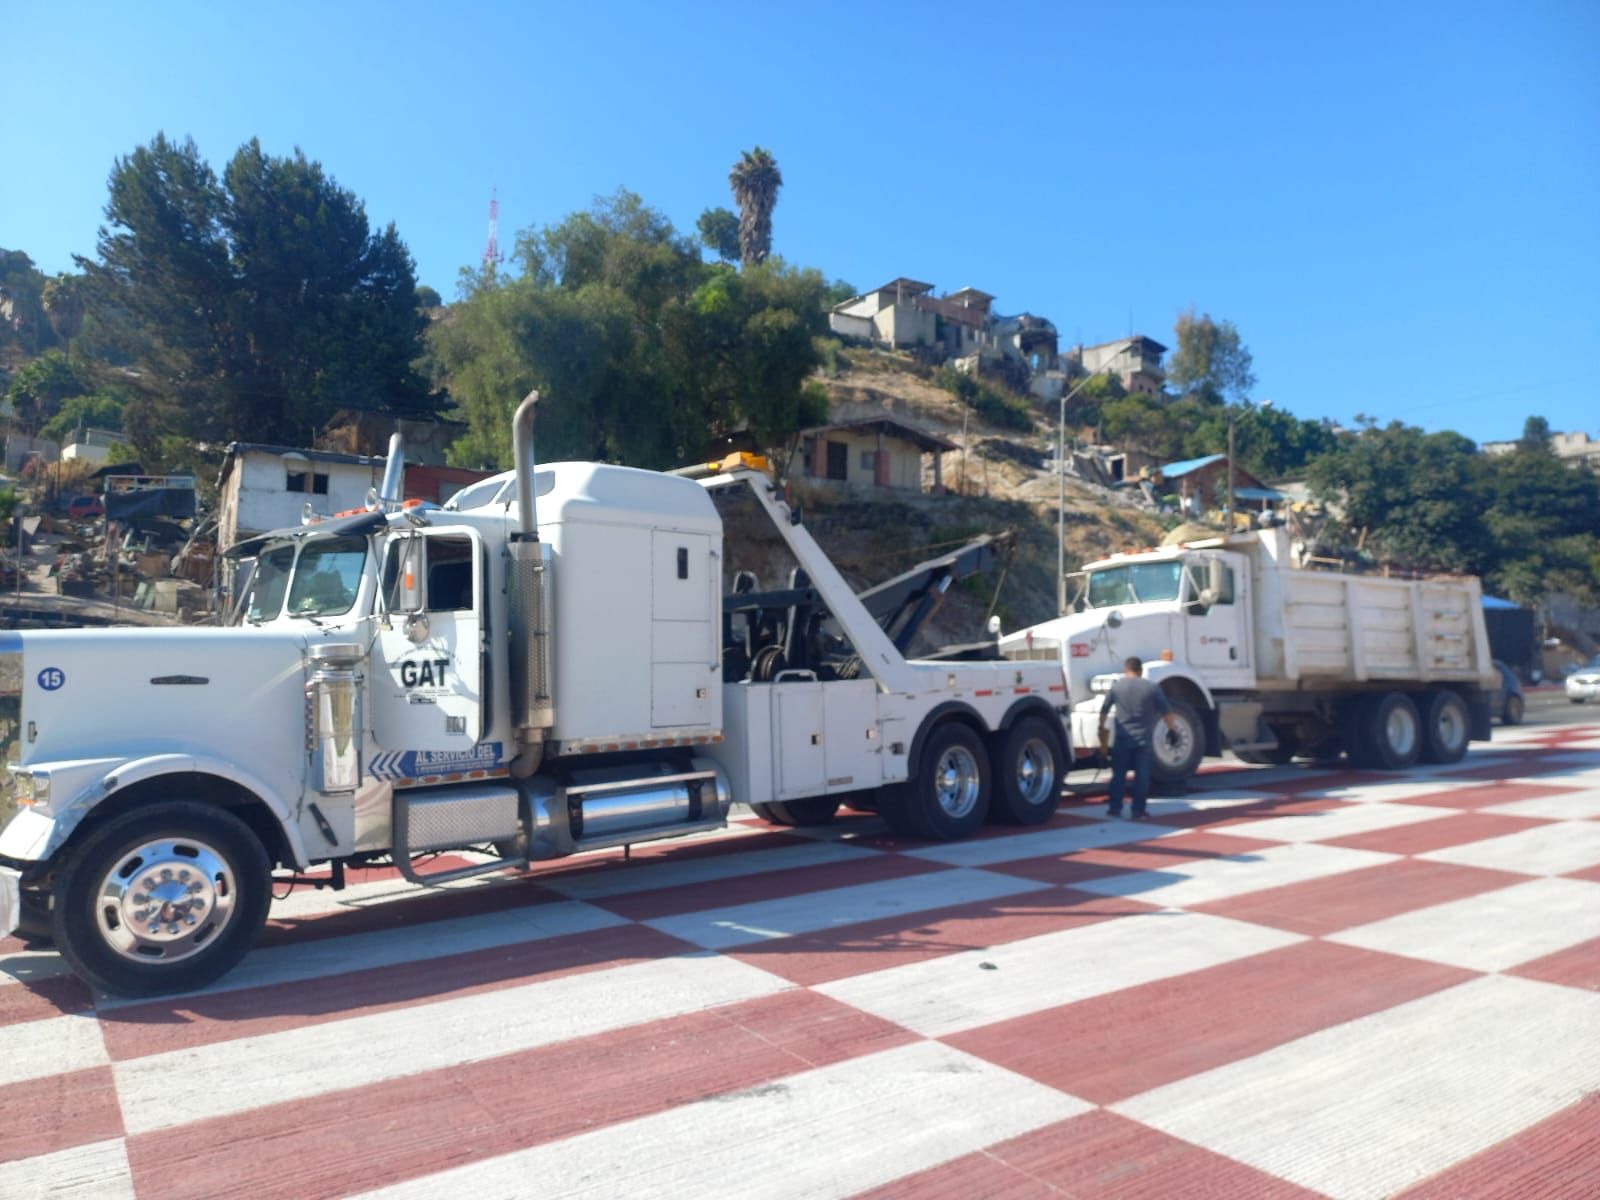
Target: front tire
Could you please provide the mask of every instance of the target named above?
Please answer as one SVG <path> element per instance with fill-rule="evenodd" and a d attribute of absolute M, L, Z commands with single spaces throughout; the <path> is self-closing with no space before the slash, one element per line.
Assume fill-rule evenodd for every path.
<path fill-rule="evenodd" d="M 1158 720 L 1152 735 L 1153 752 L 1152 780 L 1156 785 L 1171 786 L 1181 784 L 1197 772 L 1205 750 L 1205 728 L 1200 716 L 1193 707 L 1183 700 L 1169 696 L 1168 703 L 1177 724 L 1177 729 L 1169 729 L 1164 720 Z"/>
<path fill-rule="evenodd" d="M 995 815 L 1004 822 L 1021 825 L 1035 825 L 1047 821 L 1057 810 L 1065 771 L 1065 761 L 1061 738 L 1043 718 L 1031 716 L 1020 719 L 1001 738 L 998 755 L 999 775 L 996 791 Z"/>
<path fill-rule="evenodd" d="M 1525 704 L 1521 695 L 1514 694 L 1507 697 L 1502 717 L 1502 723 L 1507 726 L 1516 726 L 1522 723 L 1525 713 Z"/>
<path fill-rule="evenodd" d="M 270 862 L 254 832 L 230 811 L 182 800 L 146 806 L 113 818 L 86 838 L 57 874 L 51 927 L 57 947 L 79 975 L 102 990 L 132 998 L 194 990 L 212 983 L 237 964 L 254 943 L 270 904 Z"/>

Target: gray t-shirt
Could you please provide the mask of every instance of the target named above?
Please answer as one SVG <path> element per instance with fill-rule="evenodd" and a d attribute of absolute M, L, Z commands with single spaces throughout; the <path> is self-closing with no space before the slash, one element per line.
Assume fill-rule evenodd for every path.
<path fill-rule="evenodd" d="M 1114 707 L 1116 712 L 1117 737 L 1128 739 L 1138 744 L 1150 744 L 1157 719 L 1172 710 L 1160 688 L 1145 678 L 1125 676 L 1116 680 L 1106 697 L 1101 710 L 1102 717 Z"/>

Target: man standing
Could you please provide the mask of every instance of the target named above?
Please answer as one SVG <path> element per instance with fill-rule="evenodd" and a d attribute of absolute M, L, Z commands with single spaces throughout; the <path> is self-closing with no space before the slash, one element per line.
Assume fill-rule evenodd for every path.
<path fill-rule="evenodd" d="M 1132 818 L 1140 821 L 1146 814 L 1153 755 L 1152 739 L 1158 715 L 1170 729 L 1176 727 L 1176 720 L 1162 691 L 1144 677 L 1140 658 L 1130 657 L 1124 661 L 1124 677 L 1116 681 L 1106 696 L 1100 713 L 1099 730 L 1103 745 L 1107 729 L 1107 715 L 1114 706 L 1116 713 L 1116 729 L 1111 748 L 1111 775 L 1107 816 L 1121 817 L 1126 773 L 1131 769 L 1134 774 L 1132 793 Z"/>

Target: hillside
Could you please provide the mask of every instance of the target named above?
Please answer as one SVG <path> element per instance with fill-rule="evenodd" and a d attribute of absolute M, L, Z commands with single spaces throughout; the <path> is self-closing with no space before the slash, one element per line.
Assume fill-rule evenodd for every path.
<path fill-rule="evenodd" d="M 996 609 L 1007 630 L 1055 616 L 1057 480 L 1045 467 L 1054 453 L 1054 413 L 1035 403 L 1036 429 L 1032 434 L 995 428 L 930 379 L 928 369 L 904 354 L 852 348 L 839 352 L 836 367 L 820 377 L 830 396 L 832 420 L 843 421 L 888 415 L 941 435 L 965 449 L 944 454 L 941 474 L 952 495 L 935 495 L 821 484 L 794 488 L 810 529 L 853 585 L 869 586 L 981 533 L 1015 530 L 1018 548 L 1001 587 Z M 1068 478 L 1066 489 L 1067 568 L 1126 546 L 1155 544 L 1171 521 L 1136 505 L 1132 497 Z M 979 640 L 998 578 L 969 580 L 948 599 L 930 628 L 933 641 L 958 642 Z"/>

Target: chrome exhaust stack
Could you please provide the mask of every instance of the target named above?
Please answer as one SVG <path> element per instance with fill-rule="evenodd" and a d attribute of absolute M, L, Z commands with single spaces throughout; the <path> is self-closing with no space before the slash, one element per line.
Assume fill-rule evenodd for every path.
<path fill-rule="evenodd" d="M 535 495 L 534 412 L 540 396 L 535 389 L 522 401 L 513 419 L 513 440 L 520 528 L 509 539 L 508 585 L 510 616 L 510 674 L 512 713 L 520 750 L 509 769 L 514 777 L 525 778 L 537 772 L 541 762 L 545 734 L 554 724 L 553 688 L 550 647 L 551 611 L 549 580 L 551 561 L 548 547 L 539 542 Z"/>
<path fill-rule="evenodd" d="M 397 431 L 390 437 L 384 474 L 379 489 L 379 500 L 385 504 L 399 504 L 403 498 L 404 456 L 404 439 L 402 434 Z"/>

